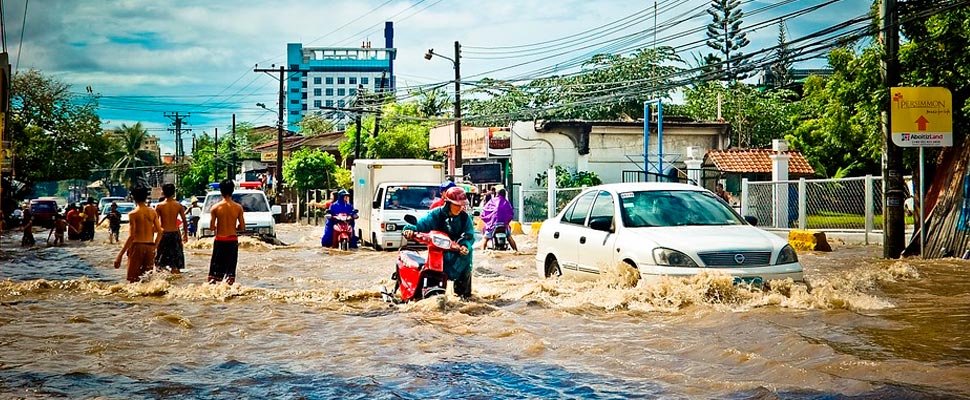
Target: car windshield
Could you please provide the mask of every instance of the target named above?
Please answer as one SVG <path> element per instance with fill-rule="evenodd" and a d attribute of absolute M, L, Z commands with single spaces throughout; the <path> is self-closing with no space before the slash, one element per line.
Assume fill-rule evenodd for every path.
<path fill-rule="evenodd" d="M 52 212 L 56 210 L 56 203 L 52 202 L 37 202 L 31 204 L 31 210 L 34 212 Z"/>
<path fill-rule="evenodd" d="M 619 193 L 623 223 L 627 227 L 660 227 L 694 225 L 739 225 L 744 224 L 743 220 L 731 209 L 709 192 L 683 190 L 685 191 L 649 191 L 623 192 Z"/>
<path fill-rule="evenodd" d="M 118 212 L 121 214 L 126 214 L 131 212 L 135 209 L 135 205 L 131 204 L 119 204 L 118 207 Z"/>
<path fill-rule="evenodd" d="M 233 193 L 232 200 L 243 207 L 244 212 L 268 212 L 269 210 L 265 196 L 263 193 Z M 212 207 L 221 200 L 221 195 L 217 194 L 212 194 L 207 197 L 203 209 L 204 213 L 209 213 Z"/>
<path fill-rule="evenodd" d="M 437 190 L 437 186 L 412 186 L 392 186 L 388 187 L 383 199 L 384 208 L 389 209 L 420 210 L 428 210 L 434 199 L 434 195 Z"/>

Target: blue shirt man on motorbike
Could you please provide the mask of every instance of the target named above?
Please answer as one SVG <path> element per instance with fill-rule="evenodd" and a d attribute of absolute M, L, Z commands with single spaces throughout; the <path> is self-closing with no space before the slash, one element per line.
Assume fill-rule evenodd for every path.
<path fill-rule="evenodd" d="M 357 213 L 350 201 L 350 194 L 345 190 L 340 190 L 337 197 L 337 201 L 331 204 L 327 211 L 328 216 L 323 236 L 321 239 L 321 245 L 324 247 L 338 247 L 333 242 L 333 228 L 337 221 L 329 216 L 335 216 L 342 213 L 352 216 L 354 218 L 350 221 L 351 229 L 351 248 L 357 248 L 357 238 L 355 234 L 355 221 L 358 217 Z"/>
<path fill-rule="evenodd" d="M 467 198 L 463 189 L 459 187 L 454 187 L 447 190 L 442 197 L 446 202 L 446 206 L 434 209 L 414 225 L 406 225 L 403 232 L 404 238 L 411 239 L 415 232 L 429 232 L 433 230 L 444 232 L 453 240 L 462 246 L 459 252 L 444 252 L 444 271 L 450 280 L 454 281 L 454 293 L 463 298 L 469 298 L 472 293 L 472 282 L 471 278 L 472 266 L 472 251 L 474 240 L 475 227 L 471 217 L 464 209 L 467 204 Z"/>

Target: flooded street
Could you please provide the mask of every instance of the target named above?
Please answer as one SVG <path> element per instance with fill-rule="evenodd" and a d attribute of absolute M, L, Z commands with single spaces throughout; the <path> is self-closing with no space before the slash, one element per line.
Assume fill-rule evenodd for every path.
<path fill-rule="evenodd" d="M 970 261 L 956 259 L 887 261 L 879 259 L 882 249 L 833 243 L 834 253 L 799 254 L 813 292 L 799 285 L 776 285 L 769 293 L 733 286 L 729 277 L 710 275 L 631 286 L 628 278 L 580 283 L 538 278 L 534 267 L 534 240 L 518 235 L 521 254 L 476 251 L 472 300 L 462 301 L 451 295 L 393 307 L 381 300 L 379 286 L 389 285 L 396 252 L 359 251 L 334 255 L 318 246 L 322 228 L 281 224 L 278 228 L 284 247 L 248 240 L 241 242 L 237 286 L 205 285 L 212 240 L 190 241 L 186 249 L 187 266 L 182 277 L 159 272 L 143 283 L 125 284 L 124 270 L 111 267 L 120 245 L 108 245 L 106 231 L 99 229 L 94 243 L 51 248 L 42 245 L 47 232 L 36 232 L 40 248 L 19 249 L 19 235 L 5 233 L 0 269 L 0 398 L 447 398 L 776 398 L 970 398 Z"/>

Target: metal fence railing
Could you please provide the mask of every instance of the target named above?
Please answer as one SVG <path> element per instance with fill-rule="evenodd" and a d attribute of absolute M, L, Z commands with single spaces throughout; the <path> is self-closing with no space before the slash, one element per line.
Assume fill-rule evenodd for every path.
<path fill-rule="evenodd" d="M 577 188 L 563 188 L 553 189 L 555 192 L 555 199 L 552 214 L 549 213 L 549 193 L 548 189 L 539 189 L 521 190 L 521 197 L 523 200 L 519 209 L 521 216 L 517 219 L 523 223 L 528 223 L 546 220 L 551 215 L 557 214 L 577 195 L 585 188 L 579 187 Z"/>
<path fill-rule="evenodd" d="M 751 182 L 746 179 L 742 180 L 741 214 L 753 216 L 758 219 L 758 225 L 766 228 L 789 229 L 795 228 L 803 229 L 858 231 L 870 232 L 882 230 L 882 177 L 865 176 L 839 179 L 804 179 L 788 181 L 760 182 Z"/>

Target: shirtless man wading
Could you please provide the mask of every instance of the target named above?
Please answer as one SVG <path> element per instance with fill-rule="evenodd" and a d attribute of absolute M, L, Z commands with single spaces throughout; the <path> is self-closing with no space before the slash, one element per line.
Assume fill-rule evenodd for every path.
<path fill-rule="evenodd" d="M 227 284 L 231 285 L 235 282 L 236 268 L 238 256 L 238 240 L 237 231 L 245 230 L 244 211 L 240 205 L 232 200 L 232 194 L 234 190 L 234 182 L 227 179 L 220 182 L 220 191 L 222 195 L 222 200 L 213 206 L 210 212 L 211 216 L 209 229 L 215 232 L 215 236 L 213 244 L 213 250 L 207 282 L 211 284 L 215 284 L 225 279 Z"/>
<path fill-rule="evenodd" d="M 155 209 L 159 217 L 163 231 L 161 240 L 156 251 L 155 264 L 158 268 L 169 267 L 172 274 L 179 274 L 185 265 L 183 248 L 182 244 L 188 240 L 187 228 L 188 224 L 183 206 L 175 200 L 175 184 L 166 184 L 161 188 L 166 199 L 157 205 Z M 180 232 L 178 221 L 181 217 L 182 225 L 186 229 Z"/>
<path fill-rule="evenodd" d="M 161 238 L 162 229 L 156 212 L 146 204 L 149 193 L 149 188 L 133 188 L 130 193 L 137 204 L 136 209 L 129 214 L 129 224 L 130 234 L 115 260 L 114 267 L 119 268 L 124 255 L 128 255 L 128 265 L 126 277 L 129 282 L 137 282 L 143 274 L 151 270 L 154 264 L 155 250 Z"/>

